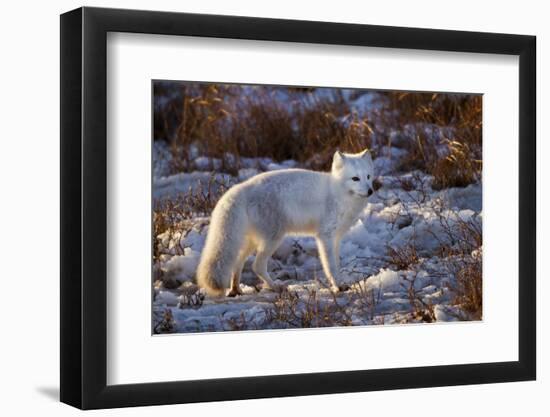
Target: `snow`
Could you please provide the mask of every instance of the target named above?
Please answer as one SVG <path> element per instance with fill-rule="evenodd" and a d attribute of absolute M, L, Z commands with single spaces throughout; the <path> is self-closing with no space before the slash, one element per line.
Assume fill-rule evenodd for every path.
<path fill-rule="evenodd" d="M 251 269 L 253 255 L 248 259 L 242 272 L 240 296 L 216 298 L 208 297 L 195 285 L 195 275 L 208 230 L 208 210 L 194 210 L 190 216 L 179 218 L 174 222 L 174 229 L 158 233 L 153 239 L 159 254 L 153 267 L 155 295 L 153 303 L 154 313 L 171 310 L 176 332 L 190 332 L 299 327 L 307 322 L 312 326 L 400 324 L 423 321 L 450 322 L 470 318 L 454 300 L 452 289 L 456 284 L 456 273 L 451 269 L 456 255 L 442 254 L 442 248 L 456 252 L 464 243 L 454 239 L 465 226 L 482 229 L 482 185 L 480 181 L 462 188 L 432 189 L 434 178 L 421 171 L 403 172 L 401 168 L 413 143 L 421 135 L 442 159 L 450 152 L 445 140 L 454 136 L 454 128 L 427 123 L 415 123 L 382 132 L 373 130 L 370 137 L 375 153 L 374 165 L 381 188 L 376 191 L 359 217 L 340 242 L 340 282 L 350 288 L 335 295 L 330 292 L 319 259 L 315 239 L 301 236 L 287 236 L 268 262 L 268 269 L 275 282 L 286 289 L 282 292 L 260 290 L 260 282 Z M 191 143 L 184 154 L 189 155 L 182 172 L 174 172 L 171 147 L 166 141 L 156 140 L 153 144 L 153 204 L 159 204 L 203 191 L 206 185 L 217 197 L 227 188 L 263 172 L 298 167 L 306 168 L 316 160 L 315 156 L 302 165 L 294 160 L 277 161 L 264 157 L 252 158 L 240 157 L 227 153 L 218 158 L 200 154 L 197 142 Z M 364 115 L 380 106 L 381 95 L 371 91 L 343 90 L 342 94 L 353 106 L 354 113 L 339 119 L 342 124 L 350 124 L 356 115 Z M 482 246 L 469 253 L 467 261 L 480 259 Z M 292 107 L 292 93 L 279 97 Z M 237 161 L 234 170 L 223 170 Z M 322 88 L 315 93 L 321 95 L 326 93 Z M 284 94 L 277 90 L 273 90 L 273 95 Z"/>
<path fill-rule="evenodd" d="M 381 269 L 379 273 L 373 276 L 369 277 L 369 279 L 365 281 L 366 287 L 369 289 L 380 289 L 386 292 L 392 291 L 393 292 L 400 290 L 401 277 L 397 272 L 389 269 Z"/>
<path fill-rule="evenodd" d="M 472 184 L 464 188 L 454 188 L 437 191 L 430 189 L 431 178 L 421 173 L 397 173 L 390 168 L 388 173 L 380 177 L 382 188 L 373 195 L 359 219 L 342 239 L 340 252 L 341 268 L 340 282 L 349 284 L 351 289 L 333 296 L 328 289 L 318 256 L 315 240 L 309 237 L 291 236 L 285 238 L 268 263 L 268 267 L 275 282 L 286 287 L 289 293 L 298 295 L 297 308 L 307 309 L 307 300 L 314 296 L 317 308 L 330 308 L 335 302 L 349 310 L 352 325 L 365 325 L 415 322 L 412 318 L 411 291 L 419 298 L 433 306 L 433 315 L 436 321 L 456 321 L 462 313 L 449 303 L 452 298 L 448 285 L 455 279 L 445 267 L 446 261 L 437 255 L 437 249 L 444 243 L 451 245 L 444 228 L 453 230 L 466 222 L 475 222 L 481 226 L 481 184 Z M 181 231 L 159 234 L 155 241 L 164 248 L 158 266 L 162 281 L 173 284 L 165 286 L 161 283 L 154 300 L 154 312 L 170 308 L 178 332 L 214 331 L 292 327 L 293 323 L 274 320 L 273 316 L 285 303 L 284 296 L 276 292 L 260 290 L 259 280 L 251 270 L 252 256 L 246 261 L 241 280 L 242 295 L 234 298 L 223 297 L 219 299 L 203 296 L 193 282 L 208 228 L 208 218 L 197 215 L 181 226 Z M 210 171 L 192 171 L 154 179 L 154 198 L 159 201 L 172 198 L 208 182 L 212 175 Z M 298 165 L 292 161 L 277 163 L 267 160 L 246 161 L 249 167 L 240 169 L 236 178 L 226 174 L 213 174 L 230 184 L 235 184 L 263 171 Z M 412 244 L 416 247 L 419 263 L 400 270 L 388 260 L 388 248 L 406 248 Z M 411 180 L 418 189 L 406 191 L 399 186 L 402 180 Z M 186 291 L 190 291 L 197 297 L 202 296 L 204 300 L 193 303 L 187 303 Z M 398 150 L 386 150 L 388 155 L 398 158 L 402 153 Z M 204 166 L 213 166 L 205 161 Z"/>
<path fill-rule="evenodd" d="M 186 281 L 191 281 L 195 275 L 200 257 L 200 252 L 189 248 L 185 248 L 183 255 L 175 255 L 166 262 L 163 267 L 163 271 L 165 274 L 165 279 L 175 280 L 183 282 Z"/>
<path fill-rule="evenodd" d="M 243 168 L 238 171 L 238 177 L 241 182 L 246 180 L 258 174 L 259 172 L 257 169 L 253 168 Z"/>
<path fill-rule="evenodd" d="M 176 295 L 172 292 L 165 290 L 163 291 L 159 291 L 156 296 L 155 301 L 155 303 L 159 305 L 170 306 L 175 306 L 178 302 L 178 296 Z"/>

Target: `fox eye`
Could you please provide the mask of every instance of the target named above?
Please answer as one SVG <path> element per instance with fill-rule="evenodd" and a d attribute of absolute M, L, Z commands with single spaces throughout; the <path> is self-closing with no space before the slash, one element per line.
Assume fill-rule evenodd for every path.
<path fill-rule="evenodd" d="M 356 176 L 355 176 L 351 178 L 353 181 L 360 181 L 360 178 Z"/>
<path fill-rule="evenodd" d="M 370 179 L 370 175 L 367 175 L 367 179 Z"/>

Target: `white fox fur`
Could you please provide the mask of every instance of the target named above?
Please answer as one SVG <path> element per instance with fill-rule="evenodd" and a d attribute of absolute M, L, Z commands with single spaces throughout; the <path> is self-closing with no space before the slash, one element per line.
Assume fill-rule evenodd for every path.
<path fill-rule="evenodd" d="M 374 178 L 373 163 L 370 153 L 366 150 L 357 154 L 345 154 L 338 151 L 334 154 L 331 172 L 325 173 L 299 169 L 288 169 L 259 174 L 229 189 L 220 199 L 213 212 L 209 229 L 197 272 L 197 283 L 211 295 L 224 295 L 226 288 L 232 288 L 228 295 L 234 296 L 240 293 L 239 283 L 244 262 L 256 250 L 256 256 L 252 269 L 264 283 L 264 288 L 271 289 L 275 286 L 267 272 L 267 262 L 287 234 L 307 235 L 316 237 L 322 265 L 332 291 L 338 292 L 337 278 L 339 273 L 339 250 L 341 238 L 356 221 L 367 203 L 367 197 L 372 194 L 372 182 Z"/>

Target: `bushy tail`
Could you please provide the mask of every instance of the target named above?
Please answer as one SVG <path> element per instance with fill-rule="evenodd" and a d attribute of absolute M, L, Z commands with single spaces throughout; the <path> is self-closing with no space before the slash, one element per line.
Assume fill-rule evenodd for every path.
<path fill-rule="evenodd" d="M 205 244 L 197 270 L 197 284 L 206 290 L 209 295 L 217 296 L 224 295 L 225 289 L 230 287 L 231 280 L 239 252 L 243 244 L 248 222 L 246 211 L 243 203 L 238 201 L 237 196 L 231 190 L 220 199 L 213 212 Z"/>

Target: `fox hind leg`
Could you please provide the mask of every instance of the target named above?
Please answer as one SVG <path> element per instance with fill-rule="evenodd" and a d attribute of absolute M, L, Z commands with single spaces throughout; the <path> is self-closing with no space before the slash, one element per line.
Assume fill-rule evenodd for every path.
<path fill-rule="evenodd" d="M 278 287 L 272 280 L 267 270 L 267 263 L 269 259 L 275 251 L 279 245 L 283 237 L 278 237 L 277 239 L 271 240 L 263 240 L 258 246 L 256 257 L 252 267 L 253 270 L 256 274 L 263 282 L 263 289 L 269 289 L 274 290 Z"/>
<path fill-rule="evenodd" d="M 247 259 L 253 251 L 253 245 L 249 242 L 247 242 L 239 254 L 233 274 L 231 282 L 231 288 L 227 296 L 230 297 L 234 297 L 242 294 L 242 290 L 240 288 L 240 282 L 242 270 Z"/>

